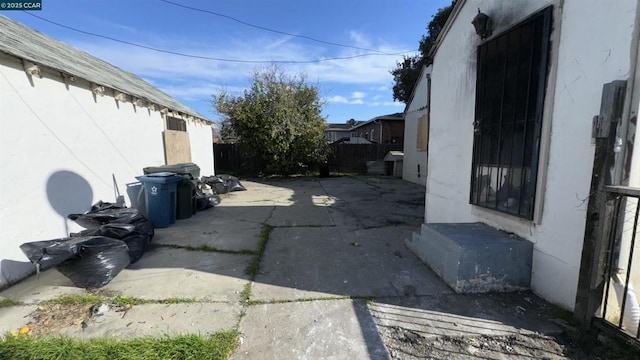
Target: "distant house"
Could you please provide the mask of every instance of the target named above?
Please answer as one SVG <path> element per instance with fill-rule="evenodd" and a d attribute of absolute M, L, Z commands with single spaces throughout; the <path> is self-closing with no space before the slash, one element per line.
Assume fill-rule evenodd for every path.
<path fill-rule="evenodd" d="M 324 132 L 325 137 L 329 143 L 334 143 L 340 141 L 344 141 L 344 139 L 349 139 L 351 136 L 351 129 L 355 123 L 355 121 L 351 121 L 344 124 L 328 124 L 328 125 Z"/>
<path fill-rule="evenodd" d="M 97 200 L 113 202 L 121 195 L 128 206 L 135 202 L 139 188 L 131 186 L 144 167 L 182 162 L 193 162 L 199 165 L 203 175 L 213 174 L 212 122 L 140 78 L 101 60 L 0 15 L 0 110 L 2 114 L 0 121 L 0 187 L 0 288 L 29 275 L 33 268 L 18 247 L 24 242 L 64 237 L 79 228 L 65 218 L 69 213 L 84 212 Z"/>
<path fill-rule="evenodd" d="M 376 117 L 361 123 L 351 128 L 351 132 L 357 137 L 360 137 L 379 144 L 390 144 L 395 143 L 399 144 L 403 143 L 404 135 L 404 117 L 403 113 L 395 113 Z"/>
<path fill-rule="evenodd" d="M 405 124 L 404 133 L 404 162 L 402 178 L 411 182 L 426 185 L 427 158 L 428 142 L 430 88 L 432 66 L 423 67 L 404 111 Z"/>
<path fill-rule="evenodd" d="M 404 115 L 401 113 L 379 116 L 366 121 L 359 121 L 351 120 L 344 124 L 330 124 L 325 131 L 325 135 L 330 143 L 356 143 L 365 144 L 369 143 L 392 144 L 402 144 L 404 136 Z M 364 142 L 358 139 L 364 139 Z"/>
<path fill-rule="evenodd" d="M 640 289 L 640 247 L 637 241 L 633 265 L 627 262 L 634 249 L 630 238 L 639 231 L 627 213 L 624 231 L 618 229 L 615 248 L 609 248 L 605 227 L 610 208 L 595 204 L 600 197 L 615 201 L 638 193 L 626 187 L 623 194 L 601 195 L 604 190 L 592 187 L 596 182 L 640 188 L 640 163 L 637 118 L 640 95 L 640 59 L 638 45 L 640 34 L 640 6 L 637 0 L 603 1 L 564 0 L 458 0 L 440 34 L 433 50 L 433 66 L 430 77 L 431 97 L 428 109 L 428 170 L 426 174 L 426 203 L 424 227 L 452 228 L 461 224 L 482 223 L 527 240 L 532 246 L 530 286 L 535 293 L 565 309 L 587 311 L 587 316 L 593 316 L 603 297 L 592 301 L 591 294 L 601 292 L 607 276 L 601 269 L 609 269 Z M 415 107 L 411 101 L 406 113 L 412 128 L 416 128 L 413 112 L 425 106 L 424 95 L 420 95 Z M 498 265 L 489 268 L 472 268 L 478 282 L 491 279 Z M 488 27 L 475 29 L 471 23 L 479 14 L 479 10 L 489 18 Z M 433 240 L 423 233 L 410 241 L 414 250 Z M 602 155 L 593 156 L 603 138 L 612 139 Z M 612 168 L 594 168 L 594 163 L 606 158 L 612 159 Z M 421 79 L 421 94 L 427 94 L 424 70 Z M 625 204 L 634 211 L 636 202 L 630 198 Z M 610 257 L 616 263 L 607 265 L 601 261 Z M 408 165 L 405 148 L 405 169 Z"/>

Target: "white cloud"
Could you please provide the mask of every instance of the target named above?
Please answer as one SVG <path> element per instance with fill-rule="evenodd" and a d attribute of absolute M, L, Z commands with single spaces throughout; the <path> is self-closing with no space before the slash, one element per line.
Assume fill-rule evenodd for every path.
<path fill-rule="evenodd" d="M 332 103 L 342 104 L 357 105 L 361 105 L 365 102 L 361 99 L 356 99 L 350 100 L 342 96 L 336 95 L 338 96 L 333 96 L 325 99 L 327 102 Z"/>
<path fill-rule="evenodd" d="M 365 104 L 368 106 L 386 106 L 401 107 L 405 107 L 405 104 L 400 102 L 392 101 L 394 102 L 373 102 Z"/>
<path fill-rule="evenodd" d="M 352 91 L 351 97 L 355 99 L 360 99 L 364 98 L 366 94 L 362 92 L 358 91 L 354 91 L 353 93 Z"/>
<path fill-rule="evenodd" d="M 350 30 L 352 31 L 349 31 L 349 35 L 350 39 L 354 41 L 356 46 L 364 48 L 368 48 L 371 47 L 370 41 L 368 39 L 365 35 L 361 33 L 354 30 Z"/>
<path fill-rule="evenodd" d="M 156 82 L 158 87 L 164 92 L 173 96 L 186 100 L 198 100 L 205 99 L 210 100 L 212 95 L 217 94 L 223 90 L 232 95 L 240 95 L 247 88 L 235 86 L 227 86 L 211 84 L 202 84 L 196 85 L 188 84 L 171 84 L 163 85 L 163 82 Z"/>

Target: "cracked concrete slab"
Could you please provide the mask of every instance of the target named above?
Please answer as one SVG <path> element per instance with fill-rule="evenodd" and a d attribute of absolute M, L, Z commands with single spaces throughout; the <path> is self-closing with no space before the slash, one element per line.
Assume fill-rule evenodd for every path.
<path fill-rule="evenodd" d="M 127 338 L 149 336 L 172 336 L 184 334 L 197 333 L 204 336 L 210 336 L 218 331 L 234 329 L 242 309 L 238 302 L 233 303 L 194 303 L 172 304 L 147 304 L 133 306 L 128 312 L 115 311 L 119 308 L 112 308 L 100 314 L 93 316 L 86 320 L 87 325 L 84 329 L 79 325 L 65 327 L 60 330 L 60 334 L 81 338 L 112 337 Z"/>
<path fill-rule="evenodd" d="M 191 218 L 179 221 L 172 227 L 156 230 L 156 235 L 153 240 L 153 244 L 187 246 L 198 247 L 204 245 L 214 247 L 221 250 L 239 251 L 248 250 L 253 251 L 257 250 L 263 225 L 259 222 L 241 221 L 230 220 L 223 216 L 218 212 L 219 208 L 209 209 L 218 213 L 212 213 L 212 221 L 203 221 L 197 218 Z M 267 213 L 263 214 L 265 221 L 271 210 Z"/>
<path fill-rule="evenodd" d="M 253 288 L 253 298 L 260 300 L 286 300 L 321 297 L 351 296 L 362 297 L 410 296 L 450 293 L 452 291 L 412 253 L 404 246 L 403 239 L 411 233 L 412 228 L 396 226 L 372 229 L 351 230 L 339 228 L 276 228 L 272 232 L 261 262 L 260 273 L 256 276 Z"/>
<path fill-rule="evenodd" d="M 27 320 L 29 316 L 37 307 L 36 305 L 28 305 L 24 306 L 14 306 L 6 308 L 0 308 L 0 336 L 8 332 L 14 331 L 19 329 L 20 327 L 28 322 Z"/>
<path fill-rule="evenodd" d="M 11 287 L 0 292 L 0 297 L 9 298 L 13 300 L 22 302 L 26 304 L 33 304 L 58 297 L 63 295 L 72 294 L 81 294 L 85 293 L 85 289 L 76 288 L 71 281 L 54 268 L 40 273 L 41 274 L 32 276 Z"/>
<path fill-rule="evenodd" d="M 107 285 L 103 288 L 118 293 L 146 299 L 164 299 L 174 297 L 184 297 L 198 300 L 231 302 L 239 300 L 240 293 L 248 282 L 248 277 L 244 272 L 253 256 L 211 252 L 191 251 L 167 248 L 155 248 L 147 252 L 139 261 L 125 269 Z"/>
<path fill-rule="evenodd" d="M 389 359 L 388 354 L 366 309 L 364 301 L 344 300 L 328 300 L 291 303 L 256 305 L 248 307 L 240 326 L 241 339 L 239 347 L 230 359 L 257 359 L 261 360 L 278 359 Z"/>

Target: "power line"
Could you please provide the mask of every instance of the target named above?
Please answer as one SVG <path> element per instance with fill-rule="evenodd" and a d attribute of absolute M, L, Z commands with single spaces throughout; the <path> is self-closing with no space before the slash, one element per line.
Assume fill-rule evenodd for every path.
<path fill-rule="evenodd" d="M 54 25 L 83 34 L 101 38 L 128 45 L 167 54 L 191 58 L 216 61 L 225 62 L 242 63 L 265 64 L 301 64 L 318 63 L 336 60 L 345 60 L 370 56 L 394 56 L 406 54 L 417 50 L 406 51 L 394 53 L 367 53 L 349 56 L 339 57 L 331 57 L 312 60 L 256 60 L 234 59 L 222 58 L 183 53 L 164 49 L 157 48 L 150 46 L 119 39 L 109 36 L 83 30 L 69 26 L 41 17 L 30 12 L 24 11 L 24 13 Z"/>
<path fill-rule="evenodd" d="M 361 50 L 374 52 L 386 55 L 396 55 L 383 52 L 379 50 L 375 49 L 366 48 L 343 44 L 321 40 L 308 36 L 291 33 L 273 29 L 249 23 L 246 22 L 228 15 L 223 14 L 212 11 L 185 5 L 166 0 L 159 0 L 162 2 L 183 8 L 224 18 L 234 21 L 243 25 L 266 31 L 275 33 L 304 39 L 328 45 Z"/>

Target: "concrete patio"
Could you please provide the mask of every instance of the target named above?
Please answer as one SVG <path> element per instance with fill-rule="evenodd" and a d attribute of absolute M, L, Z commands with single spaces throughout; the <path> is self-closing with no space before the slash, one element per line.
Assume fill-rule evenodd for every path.
<path fill-rule="evenodd" d="M 106 293 L 155 300 L 178 298 L 191 300 L 183 303 L 135 305 L 125 316 L 115 313 L 94 320 L 84 329 L 77 324 L 63 328 L 60 333 L 76 337 L 117 336 L 123 337 L 190 333 L 209 334 L 221 330 L 237 329 L 241 335 L 233 359 L 381 359 L 400 358 L 392 338 L 399 329 L 427 338 L 449 336 L 512 335 L 532 335 L 559 331 L 550 314 L 551 307 L 529 292 L 494 295 L 457 295 L 403 244 L 422 225 L 424 210 L 424 188 L 395 178 L 379 177 L 343 177 L 339 178 L 241 181 L 248 191 L 223 195 L 221 204 L 165 229 L 157 229 L 152 248 L 139 261 L 123 271 L 102 290 Z M 27 279 L 0 293 L 0 297 L 21 301 L 25 304 L 0 309 L 0 333 L 15 330 L 26 324 L 39 302 L 66 294 L 83 294 L 85 290 L 73 287 L 68 279 L 53 269 Z M 253 280 L 245 272 L 261 242 L 261 235 L 266 225 L 270 230 L 258 272 Z M 242 300 L 249 288 L 249 303 Z M 560 353 L 548 358 L 561 359 Z"/>

